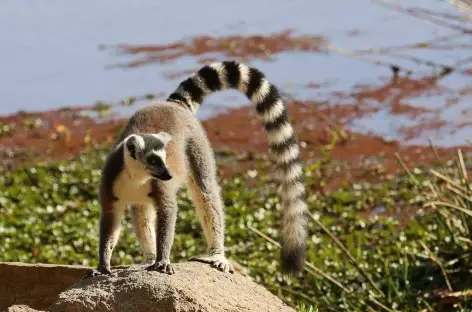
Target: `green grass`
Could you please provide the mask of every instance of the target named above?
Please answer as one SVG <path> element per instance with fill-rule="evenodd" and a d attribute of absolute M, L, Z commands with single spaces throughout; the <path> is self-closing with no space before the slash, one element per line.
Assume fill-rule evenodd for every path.
<path fill-rule="evenodd" d="M 279 264 L 279 249 L 272 239 L 277 240 L 280 205 L 269 178 L 263 175 L 243 175 L 221 183 L 226 210 L 226 243 L 228 256 L 247 268 L 251 277 L 288 303 L 302 311 L 466 311 L 472 307 L 467 300 L 465 291 L 471 287 L 472 223 L 472 192 L 465 174 L 465 164 L 459 153 L 458 159 L 443 164 L 431 172 L 425 168 L 411 168 L 408 175 L 386 176 L 379 173 L 379 184 L 357 183 L 342 186 L 336 191 L 324 193 L 310 192 L 308 198 L 310 212 L 308 262 L 304 271 L 291 277 L 282 276 Z M 11 261 L 97 265 L 99 207 L 97 189 L 105 153 L 101 148 L 67 161 L 33 165 L 0 175 L 0 261 Z M 172 261 L 184 261 L 190 257 L 205 251 L 205 242 L 191 202 L 184 190 L 179 195 L 179 214 L 172 256 Z M 127 216 L 123 221 L 122 235 L 113 255 L 112 264 L 129 264 L 141 261 L 141 254 Z M 331 178 L 328 173 L 342 170 L 341 166 L 330 159 L 328 151 L 324 158 L 308 165 L 306 181 L 308 189 L 317 189 Z M 370 215 L 371 210 L 380 207 L 392 216 Z M 412 216 L 408 222 L 400 223 L 395 216 Z M 445 304 L 451 300 L 458 304 Z M 248 183 L 257 187 L 247 187 Z"/>
<path fill-rule="evenodd" d="M 319 310 L 313 306 L 305 306 L 305 304 L 301 303 L 303 304 L 301 304 L 297 307 L 299 312 L 318 312 Z"/>

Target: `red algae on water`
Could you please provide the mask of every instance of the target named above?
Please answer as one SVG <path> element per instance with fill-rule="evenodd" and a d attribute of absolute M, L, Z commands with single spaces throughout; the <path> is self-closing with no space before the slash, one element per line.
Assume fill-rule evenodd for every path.
<path fill-rule="evenodd" d="M 164 63 L 175 60 L 184 56 L 203 56 L 209 53 L 219 53 L 225 58 L 237 59 L 246 61 L 257 58 L 266 60 L 276 53 L 290 51 L 319 52 L 326 43 L 326 39 L 322 36 L 294 35 L 292 30 L 284 30 L 280 32 L 268 35 L 257 34 L 244 36 L 242 35 L 233 35 L 217 37 L 208 35 L 196 36 L 186 41 L 182 40 L 170 44 L 158 45 L 139 45 L 121 44 L 114 46 L 106 47 L 114 49 L 120 54 L 137 56 L 142 57 L 126 63 L 113 65 L 115 66 L 133 68 L 148 65 L 154 63 Z M 208 57 L 204 57 L 198 62 L 201 64 L 216 60 Z"/>
<path fill-rule="evenodd" d="M 469 120 L 470 110 L 465 109 L 457 122 L 446 121 L 441 118 L 446 110 L 460 103 L 463 97 L 472 95 L 472 86 L 463 86 L 456 94 L 443 85 L 441 80 L 445 75 L 395 75 L 375 85 L 356 85 L 347 91 L 330 92 L 326 99 L 300 100 L 296 98 L 286 101 L 294 126 L 302 144 L 302 157 L 308 162 L 321 156 L 321 149 L 332 141 L 333 133 L 342 133 L 341 139 L 331 152 L 334 159 L 347 163 L 349 170 L 332 183 L 331 188 L 340 183 L 364 178 L 360 165 L 363 160 L 381 156 L 381 162 L 387 173 L 393 173 L 400 169 L 394 155 L 397 151 L 403 155 L 408 165 L 435 162 L 434 157 L 427 146 L 413 146 L 402 144 L 407 140 L 417 138 L 425 134 L 447 128 L 450 134 L 472 126 Z M 4 162 L 14 167 L 25 161 L 33 161 L 54 158 L 69 158 L 97 144 L 114 141 L 119 130 L 123 127 L 125 120 L 121 119 L 98 120 L 82 114 L 91 110 L 87 106 L 36 113 L 22 113 L 0 118 L 0 127 L 6 126 L 8 131 L 0 133 L 0 154 Z M 247 61 L 254 59 L 270 60 L 276 53 L 300 51 L 317 53 L 326 50 L 327 39 L 322 36 L 296 35 L 293 30 L 284 30 L 274 34 L 232 35 L 219 37 L 204 35 L 161 45 L 139 45 L 121 44 L 108 47 L 123 55 L 136 57 L 135 59 L 115 66 L 129 68 L 144 66 L 153 63 L 164 63 L 177 60 L 184 56 L 197 56 L 197 66 L 224 59 Z M 251 152 L 267 154 L 267 141 L 262 124 L 252 106 L 242 106 L 219 114 L 202 122 L 215 150 L 230 149 L 244 153 Z M 389 116 L 407 117 L 414 125 L 399 125 L 396 130 L 395 139 L 387 140 L 379 135 L 352 130 L 352 125 L 362 118 L 373 116 L 382 110 L 386 111 Z M 230 165 L 221 167 L 221 174 L 226 177 L 254 168 L 259 161 L 253 157 L 238 161 L 238 166 Z M 433 107 L 415 106 L 412 101 L 419 98 L 448 95 L 443 105 Z M 168 79 L 180 79 L 193 73 L 197 68 L 165 73 Z M 455 148 L 438 148 L 439 155 L 445 159 L 454 156 Z M 330 82 L 307 82 L 306 88 L 321 90 Z M 22 158 L 11 158 L 11 153 L 22 153 Z M 470 150 L 470 146 L 463 146 L 463 151 Z"/>

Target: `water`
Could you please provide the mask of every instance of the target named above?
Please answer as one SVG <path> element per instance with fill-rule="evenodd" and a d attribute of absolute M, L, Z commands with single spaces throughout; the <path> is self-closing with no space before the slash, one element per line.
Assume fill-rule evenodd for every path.
<path fill-rule="evenodd" d="M 100 49 L 100 44 L 166 44 L 197 35 L 209 34 L 215 36 L 234 34 L 269 34 L 290 28 L 296 30 L 296 34 L 324 35 L 336 46 L 348 49 L 357 49 L 405 44 L 453 33 L 454 31 L 393 11 L 367 0 L 336 0 L 324 2 L 295 0 L 221 1 L 180 1 L 159 3 L 151 0 L 128 1 L 120 0 L 83 0 L 79 2 L 27 0 L 4 0 L 0 5 L 0 72 L 0 94 L 2 98 L 0 114 L 8 114 L 23 110 L 43 110 L 64 106 L 89 105 L 99 100 L 115 102 L 129 96 L 161 92 L 170 93 L 179 81 L 166 78 L 165 73 L 197 67 L 197 58 L 187 56 L 166 64 L 158 64 L 132 69 L 104 69 L 108 65 L 129 59 Z M 319 100 L 330 99 L 331 91 L 347 91 L 357 84 L 379 84 L 379 77 L 389 77 L 389 68 L 331 53 L 294 53 L 284 52 L 274 56 L 274 61 L 255 60 L 250 64 L 263 70 L 275 84 L 298 98 Z M 367 131 L 393 139 L 401 138 L 400 127 L 413 125 L 418 121 L 402 115 L 392 116 L 384 109 L 376 113 L 357 120 L 352 125 L 353 129 L 363 132 Z M 225 93 L 211 96 L 199 112 L 198 118 L 206 118 L 226 107 L 233 107 L 247 102 L 241 95 L 234 93 L 232 99 Z M 432 136 L 437 144 L 448 145 L 462 144 L 466 138 L 471 138 L 471 127 L 465 128 L 452 135 L 448 127 L 438 131 L 434 130 L 409 142 L 424 143 L 427 136 Z M 470 56 L 470 50 L 452 51 L 421 51 L 414 54 L 445 65 Z M 443 108 L 448 95 L 424 96 L 406 101 L 412 106 Z M 469 96 L 440 114 L 451 125 L 461 118 L 462 111 L 471 106 Z M 454 74 L 439 82 L 454 93 L 461 87 L 470 85 L 470 76 Z M 445 1 L 414 1 L 415 6 L 457 14 L 457 10 Z M 403 66 L 428 73 L 430 68 L 404 60 L 382 57 Z M 306 89 L 306 84 L 311 81 L 317 83 L 327 81 L 330 85 L 317 89 Z M 395 1 L 400 5 L 412 5 L 412 1 Z M 359 35 L 353 36 L 348 33 L 358 29 Z M 461 41 L 470 44 L 472 36 Z"/>

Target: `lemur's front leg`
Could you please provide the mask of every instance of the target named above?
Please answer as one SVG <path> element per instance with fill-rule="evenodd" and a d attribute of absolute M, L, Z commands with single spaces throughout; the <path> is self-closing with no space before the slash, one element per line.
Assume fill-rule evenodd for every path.
<path fill-rule="evenodd" d="M 163 273 L 172 274 L 176 273 L 170 261 L 170 255 L 174 237 L 177 212 L 176 192 L 160 186 L 157 182 L 153 187 L 154 191 L 149 195 L 152 196 L 156 204 L 157 213 L 156 236 L 156 258 L 155 263 L 147 267 L 147 270 L 154 271 L 158 271 Z"/>
<path fill-rule="evenodd" d="M 113 250 L 119 238 L 121 226 L 121 218 L 124 213 L 126 207 L 116 202 L 102 201 L 100 221 L 99 248 L 99 263 L 96 269 L 91 272 L 88 276 L 108 275 L 112 275 L 110 262 Z"/>
<path fill-rule="evenodd" d="M 131 206 L 130 212 L 132 224 L 138 241 L 140 245 L 143 252 L 143 261 L 136 267 L 146 267 L 150 265 L 155 263 L 156 257 L 156 231 L 157 213 L 155 205 L 135 205 L 137 204 Z"/>

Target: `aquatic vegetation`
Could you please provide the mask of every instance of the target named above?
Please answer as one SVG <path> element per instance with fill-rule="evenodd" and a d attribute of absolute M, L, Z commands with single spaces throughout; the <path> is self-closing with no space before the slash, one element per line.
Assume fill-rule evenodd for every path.
<path fill-rule="evenodd" d="M 354 183 L 325 194 L 314 192 L 309 194 L 308 201 L 311 215 L 308 257 L 305 271 L 291 277 L 281 275 L 278 258 L 277 237 L 280 206 L 268 176 L 251 172 L 221 182 L 226 210 L 228 256 L 244 267 L 252 278 L 294 306 L 300 303 L 307 305 L 317 304 L 318 309 L 337 311 L 421 311 L 435 311 L 435 305 L 452 302 L 464 306 L 465 302 L 460 294 L 470 285 L 470 254 L 472 215 L 470 209 L 472 194 L 466 175 L 466 162 L 460 157 L 459 168 L 454 161 L 447 162 L 430 173 L 424 168 L 416 168 L 403 175 L 390 176 L 380 184 Z M 11 171 L 4 171 L 0 177 L 0 250 L 1 261 L 14 261 L 95 265 L 97 260 L 99 205 L 97 199 L 97 187 L 106 149 L 98 148 L 67 161 L 30 165 Z M 205 242 L 191 202 L 184 190 L 179 195 L 180 209 L 175 242 L 172 255 L 174 261 L 183 261 L 196 254 L 205 252 Z M 141 261 L 141 254 L 127 216 L 123 221 L 123 233 L 112 257 L 112 264 L 129 264 Z M 321 164 L 316 162 L 306 168 L 308 186 L 319 185 L 323 176 L 318 173 L 330 163 L 328 154 Z M 255 183 L 256 187 L 246 187 Z"/>

